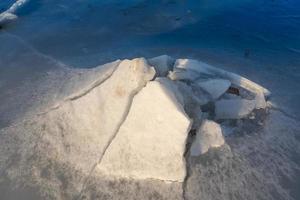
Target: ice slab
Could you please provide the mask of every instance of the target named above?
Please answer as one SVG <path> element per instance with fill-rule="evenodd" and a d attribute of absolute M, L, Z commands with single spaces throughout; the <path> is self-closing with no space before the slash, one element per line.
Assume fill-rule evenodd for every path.
<path fill-rule="evenodd" d="M 101 162 L 96 168 L 100 172 L 107 175 L 121 177 L 126 177 L 138 179 L 157 179 L 167 181 L 176 181 L 183 182 L 186 174 L 186 170 L 184 158 L 185 144 L 187 138 L 191 123 L 177 99 L 173 91 L 161 81 L 154 81 L 148 83 L 145 88 L 140 91 L 134 98 L 131 109 L 125 121 L 118 132 L 116 137 L 107 150 Z"/>
<path fill-rule="evenodd" d="M 168 73 L 169 71 L 173 69 L 173 66 L 175 61 L 176 60 L 171 57 L 166 55 L 162 55 L 160 56 L 148 59 L 148 63 L 155 68 L 156 72 L 156 76 L 159 77 L 165 77 Z"/>
<path fill-rule="evenodd" d="M 215 111 L 216 119 L 238 119 L 246 117 L 249 114 L 254 110 L 256 106 L 256 102 L 255 100 L 237 99 L 221 99 L 215 103 Z"/>
<path fill-rule="evenodd" d="M 196 139 L 193 142 L 190 151 L 190 155 L 193 156 L 198 156 L 205 153 L 211 148 L 216 148 L 221 146 L 225 143 L 224 139 L 220 125 L 215 122 L 208 120 L 204 120 L 202 124 L 198 130 L 197 131 Z"/>
<path fill-rule="evenodd" d="M 223 79 L 209 79 L 211 80 L 204 81 L 200 81 L 196 82 L 196 84 L 206 91 L 208 93 L 209 93 L 214 100 L 218 99 L 219 97 L 227 91 L 231 84 L 231 82 L 227 80 Z"/>
<path fill-rule="evenodd" d="M 171 72 L 170 78 L 173 80 L 187 79 L 193 81 L 202 76 L 208 76 L 217 77 L 229 80 L 231 83 L 244 88 L 256 94 L 260 92 L 264 94 L 265 96 L 269 96 L 271 94 L 270 91 L 254 82 L 249 80 L 248 79 L 234 73 L 223 70 L 212 66 L 203 62 L 195 60 L 189 59 L 177 59 L 175 63 L 174 70 L 173 74 Z"/>
<path fill-rule="evenodd" d="M 90 85 L 92 87 L 70 96 L 61 103 L 47 113 L 41 116 L 45 127 L 46 132 L 42 142 L 49 144 L 50 152 L 59 156 L 62 160 L 66 160 L 87 173 L 91 168 L 99 159 L 110 140 L 118 130 L 120 125 L 124 120 L 130 108 L 131 102 L 133 97 L 148 81 L 152 79 L 155 73 L 153 68 L 150 68 L 144 58 L 129 60 L 125 60 L 121 62 L 112 75 L 98 85 Z"/>
<path fill-rule="evenodd" d="M 259 92 L 261 93 L 257 93 L 255 98 L 256 104 L 256 109 L 265 109 L 267 107 L 267 103 L 263 94 L 264 93 Z"/>

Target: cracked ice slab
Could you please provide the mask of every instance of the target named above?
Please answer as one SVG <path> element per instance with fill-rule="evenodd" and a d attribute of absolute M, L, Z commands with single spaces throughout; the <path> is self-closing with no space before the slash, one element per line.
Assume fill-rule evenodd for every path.
<path fill-rule="evenodd" d="M 111 176 L 141 179 L 148 179 L 146 178 L 168 181 L 183 182 L 186 174 L 186 169 L 184 157 L 185 147 L 186 141 L 191 124 L 190 120 L 184 112 L 182 106 L 177 100 L 173 90 L 169 88 L 168 84 L 161 80 L 159 81 L 153 81 L 148 83 L 134 98 L 131 109 L 125 121 L 121 127 L 114 140 L 107 150 L 101 162 L 96 169 L 99 173 Z"/>
<path fill-rule="evenodd" d="M 104 151 L 110 140 L 115 134 L 126 117 L 131 105 L 132 98 L 147 82 L 153 78 L 154 74 L 154 69 L 148 66 L 145 59 L 139 58 L 140 59 L 126 60 L 122 61 L 112 75 L 102 83 L 95 87 L 91 83 L 92 88 L 83 90 L 84 92 L 70 99 L 64 100 L 58 107 L 42 117 L 42 123 L 44 123 L 46 132 L 42 140 L 48 147 L 53 156 L 59 156 L 62 160 L 66 160 L 86 172 L 90 171 L 92 166 L 96 164 Z"/>

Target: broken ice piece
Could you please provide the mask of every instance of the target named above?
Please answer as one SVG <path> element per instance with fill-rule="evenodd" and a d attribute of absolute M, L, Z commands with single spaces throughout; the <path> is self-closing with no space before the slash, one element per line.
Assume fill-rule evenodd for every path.
<path fill-rule="evenodd" d="M 174 181 L 183 182 L 186 175 L 186 169 L 185 162 L 183 158 L 185 149 L 185 142 L 190 128 L 191 122 L 184 112 L 173 91 L 169 91 L 169 85 L 166 86 L 164 81 L 150 81 L 134 98 L 130 110 L 126 119 L 120 128 L 115 138 L 107 150 L 101 162 L 97 167 L 100 172 L 111 176 L 140 179 L 145 179 L 149 178 L 167 181 Z"/>
<path fill-rule="evenodd" d="M 263 93 L 257 93 L 255 98 L 256 104 L 256 109 L 265 109 L 267 106 L 267 104 L 264 96 Z"/>
<path fill-rule="evenodd" d="M 232 99 L 226 100 L 228 99 L 224 99 L 217 101 L 215 104 L 215 111 L 216 119 L 238 119 L 243 118 L 249 114 L 254 110 L 256 106 L 256 102 L 255 100 L 237 99 Z"/>
<path fill-rule="evenodd" d="M 190 155 L 193 156 L 198 156 L 205 153 L 211 148 L 216 148 L 221 146 L 225 143 L 224 139 L 220 125 L 215 122 L 208 120 L 204 120 L 197 132 L 196 138 L 192 144 L 190 151 Z"/>
<path fill-rule="evenodd" d="M 174 69 L 180 69 L 188 71 L 193 71 L 194 73 L 210 75 L 217 77 L 220 77 L 229 80 L 233 84 L 246 89 L 256 94 L 256 93 L 261 92 L 265 95 L 263 96 L 268 96 L 272 93 L 270 91 L 256 83 L 246 78 L 231 72 L 226 71 L 212 66 L 203 62 L 197 61 L 198 60 L 186 59 L 177 59 L 174 66 Z"/>
<path fill-rule="evenodd" d="M 214 100 L 218 99 L 219 97 L 227 91 L 231 84 L 231 82 L 227 80 L 223 79 L 209 79 L 211 80 L 203 81 L 199 81 L 195 83 L 199 86 L 208 93 L 209 93 Z"/>
<path fill-rule="evenodd" d="M 175 60 L 171 57 L 166 55 L 162 55 L 160 56 L 148 59 L 148 63 L 155 68 L 156 72 L 156 76 L 159 77 L 163 77 L 167 76 L 167 75 L 170 70 L 172 70 Z"/>

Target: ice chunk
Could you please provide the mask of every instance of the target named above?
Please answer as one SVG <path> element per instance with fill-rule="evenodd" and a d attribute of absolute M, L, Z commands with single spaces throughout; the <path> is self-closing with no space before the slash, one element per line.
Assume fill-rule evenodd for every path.
<path fill-rule="evenodd" d="M 263 93 L 260 92 L 259 94 L 258 92 L 255 98 L 256 102 L 256 109 L 265 109 L 267 106 L 267 104 L 264 96 Z"/>
<path fill-rule="evenodd" d="M 227 91 L 231 84 L 231 82 L 227 80 L 221 79 L 209 79 L 211 80 L 203 81 L 198 81 L 196 84 L 198 85 L 208 93 L 209 93 L 214 100 L 217 99 L 223 94 Z"/>
<path fill-rule="evenodd" d="M 94 164 L 98 161 L 111 138 L 114 136 L 122 122 L 124 121 L 130 107 L 133 97 L 139 90 L 145 86 L 148 81 L 152 79 L 155 73 L 153 68 L 149 67 L 145 59 L 139 58 L 140 59 L 126 60 L 122 61 L 110 77 L 97 85 L 89 85 L 93 88 L 86 88 L 79 93 L 76 93 L 65 100 L 56 108 L 41 116 L 41 118 L 45 131 L 43 142 L 49 144 L 49 153 L 58 154 L 62 160 L 66 160 L 74 166 L 85 172 L 89 172 Z"/>
<path fill-rule="evenodd" d="M 15 14 L 16 11 L 26 3 L 30 0 L 17 0 L 11 7 L 2 13 L 0 13 L 0 25 L 4 24 L 9 23 L 9 22 L 17 19 L 17 16 Z"/>
<path fill-rule="evenodd" d="M 198 79 L 199 78 L 199 74 L 196 73 L 192 71 L 187 71 L 179 69 L 174 69 L 173 71 L 169 71 L 168 75 L 168 79 L 169 77 L 170 79 L 175 81 L 176 80 L 183 80 L 194 81 Z"/>
<path fill-rule="evenodd" d="M 193 156 L 198 156 L 207 152 L 210 148 L 214 148 L 222 146 L 225 142 L 224 139 L 220 125 L 215 122 L 208 120 L 204 120 L 197 132 L 196 138 L 193 142 L 190 151 L 190 155 Z"/>
<path fill-rule="evenodd" d="M 17 16 L 13 14 L 8 12 L 3 12 L 5 13 L 1 13 L 0 16 L 0 25 L 2 25 L 8 23 L 17 19 Z"/>
<path fill-rule="evenodd" d="M 211 75 L 215 75 L 211 71 L 207 69 L 208 64 L 195 60 L 189 59 L 177 59 L 174 66 L 177 69 L 182 69 L 186 71 L 194 71 L 194 73 L 204 74 Z"/>
<path fill-rule="evenodd" d="M 181 77 L 183 76 L 187 77 L 188 75 L 184 73 L 189 73 L 193 72 L 197 74 L 208 75 L 216 76 L 231 81 L 231 83 L 244 88 L 256 94 L 257 93 L 262 92 L 265 96 L 269 96 L 271 94 L 270 91 L 254 82 L 234 73 L 223 70 L 212 66 L 200 61 L 189 59 L 177 59 L 175 63 L 174 71 L 175 70 L 180 69 L 183 71 L 179 71 L 183 74 L 176 73 L 177 77 Z M 193 78 L 195 77 L 192 77 L 197 75 L 194 75 L 190 77 Z M 173 80 L 175 80 L 176 76 L 175 75 Z"/>
<path fill-rule="evenodd" d="M 168 89 L 163 83 L 156 81 L 152 81 L 147 84 L 145 88 L 140 91 L 134 98 L 131 109 L 125 121 L 121 127 L 114 140 L 107 150 L 101 162 L 97 167 L 98 172 L 111 176 L 135 178 L 138 179 L 156 179 L 168 181 L 176 181 L 183 182 L 186 174 L 186 168 L 184 160 L 185 143 L 190 129 L 190 121 L 184 112 L 182 107 L 176 98 L 173 92 Z"/>
<path fill-rule="evenodd" d="M 215 111 L 216 119 L 239 119 L 244 117 L 251 113 L 255 108 L 256 105 L 256 101 L 254 100 L 238 99 L 232 99 L 226 100 L 228 99 L 224 99 L 217 101 L 215 104 Z"/>
<path fill-rule="evenodd" d="M 156 71 L 156 76 L 164 77 L 167 76 L 168 72 L 171 70 L 172 70 L 175 60 L 171 57 L 166 55 L 162 55 L 160 56 L 148 59 L 148 63 L 154 67 Z"/>

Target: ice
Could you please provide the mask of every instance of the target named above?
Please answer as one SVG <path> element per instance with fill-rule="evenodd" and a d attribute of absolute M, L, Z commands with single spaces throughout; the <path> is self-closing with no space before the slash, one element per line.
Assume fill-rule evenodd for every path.
<path fill-rule="evenodd" d="M 15 123 L 1 131 L 0 171 L 11 184 L 28 186 L 33 185 L 38 188 L 44 199 L 59 199 L 59 195 L 63 192 L 67 193 L 66 199 L 78 199 L 91 191 L 91 195 L 100 194 L 109 190 L 116 200 L 123 194 L 117 193 L 127 187 L 133 187 L 125 193 L 131 197 L 139 192 L 144 191 L 150 197 L 152 192 L 164 196 L 183 196 L 185 183 L 190 176 L 188 172 L 190 164 L 186 152 L 190 152 L 191 160 L 202 159 L 211 153 L 218 153 L 222 150 L 221 146 L 226 146 L 219 123 L 210 120 L 216 115 L 216 119 L 231 119 L 244 117 L 256 108 L 263 108 L 265 94 L 257 95 L 255 100 L 240 99 L 244 96 L 223 94 L 228 88 L 231 82 L 212 74 L 196 73 L 196 65 L 187 70 L 178 68 L 173 70 L 189 72 L 196 75 L 196 79 L 174 80 L 169 77 L 158 77 L 154 80 L 156 73 L 154 67 L 158 70 L 164 69 L 164 76 L 172 67 L 169 56 L 161 56 L 149 61 L 143 58 L 138 58 L 131 60 L 119 60 L 90 69 L 71 69 L 58 62 L 50 62 L 50 58 L 32 50 L 34 55 L 38 55 L 50 64 L 48 73 L 54 73 L 50 77 L 48 94 L 44 97 L 49 101 L 40 101 L 42 112 L 36 112 L 32 115 L 24 117 L 22 121 Z M 9 161 L 16 151 L 19 152 L 17 164 L 10 165 Z M 50 184 L 52 194 L 46 193 Z M 72 186 L 62 189 L 61 184 Z M 219 148 L 214 151 L 208 151 L 212 148 Z M 161 187 L 154 187 L 159 183 Z M 213 163 L 217 159 L 211 159 Z M 197 134 L 194 138 L 195 129 Z"/>
<path fill-rule="evenodd" d="M 256 104 L 256 109 L 265 109 L 267 107 L 267 103 L 263 94 L 264 93 L 257 93 L 255 98 Z"/>
<path fill-rule="evenodd" d="M 17 16 L 13 14 L 8 12 L 3 12 L 5 13 L 1 13 L 0 16 L 0 25 L 8 23 L 11 21 L 13 21 L 17 19 Z"/>
<path fill-rule="evenodd" d="M 154 81 L 148 83 L 145 88 L 140 91 L 134 98 L 131 109 L 125 121 L 118 132 L 116 137 L 107 150 L 101 162 L 97 167 L 99 171 L 110 176 L 125 177 L 140 179 L 145 179 L 149 178 L 167 181 L 176 181 L 183 182 L 186 173 L 185 164 L 183 157 L 185 150 L 185 142 L 187 138 L 191 123 L 179 102 L 177 102 L 176 97 L 172 91 L 168 89 L 169 87 L 164 85 L 163 82 Z"/>
<path fill-rule="evenodd" d="M 255 100 L 237 99 L 221 99 L 215 103 L 215 113 L 216 119 L 238 119 L 246 117 L 249 114 L 254 110 L 256 106 L 256 102 Z"/>
<path fill-rule="evenodd" d="M 208 120 L 204 120 L 201 126 L 197 131 L 196 139 L 193 142 L 190 151 L 190 155 L 193 156 L 198 156 L 205 153 L 211 148 L 216 148 L 221 146 L 225 143 L 220 125 L 215 122 Z"/>
<path fill-rule="evenodd" d="M 151 65 L 155 68 L 156 72 L 156 76 L 161 77 L 165 77 L 168 73 L 169 71 L 173 69 L 173 67 L 175 60 L 171 57 L 166 55 L 162 55 L 160 56 L 148 59 L 149 64 Z"/>
<path fill-rule="evenodd" d="M 87 173 L 99 159 L 111 139 L 116 133 L 124 120 L 129 110 L 133 96 L 150 80 L 154 77 L 155 71 L 147 64 L 146 60 L 142 58 L 122 61 L 111 75 L 96 84 L 87 84 L 87 86 L 66 98 L 55 107 L 42 114 L 38 121 L 45 124 L 46 133 L 43 139 L 43 143 L 48 143 L 50 147 L 54 149 L 51 154 L 57 153 L 60 159 L 66 160 Z M 74 83 L 77 87 L 80 83 L 85 83 L 86 79 L 78 80 Z M 63 91 L 64 94 L 69 90 L 73 91 L 73 87 L 66 87 Z"/>
<path fill-rule="evenodd" d="M 195 80 L 200 77 L 207 76 L 217 77 L 229 80 L 232 84 L 239 86 L 248 90 L 256 94 L 258 93 L 262 93 L 266 96 L 270 96 L 270 91 L 263 87 L 241 76 L 234 73 L 223 70 L 212 66 L 203 62 L 195 60 L 189 59 L 177 59 L 175 64 L 174 71 L 171 75 L 171 79 L 174 80 L 186 79 L 194 81 Z"/>
<path fill-rule="evenodd" d="M 11 7 L 2 13 L 0 13 L 0 25 L 3 24 L 9 23 L 9 22 L 17 19 L 17 16 L 15 14 L 16 11 L 26 3 L 30 0 L 17 0 Z"/>
<path fill-rule="evenodd" d="M 209 79 L 211 80 L 203 81 L 199 81 L 195 83 L 198 85 L 207 92 L 211 95 L 211 97 L 215 100 L 217 99 L 227 91 L 231 84 L 231 82 L 227 80 L 221 79 Z"/>

